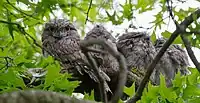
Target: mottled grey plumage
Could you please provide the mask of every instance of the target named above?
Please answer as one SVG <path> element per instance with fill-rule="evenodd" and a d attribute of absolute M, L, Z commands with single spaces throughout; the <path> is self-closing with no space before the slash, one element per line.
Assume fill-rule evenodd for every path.
<path fill-rule="evenodd" d="M 164 75 L 166 80 L 166 84 L 168 87 L 172 86 L 172 79 L 174 79 L 175 75 L 179 70 L 181 74 L 184 75 L 188 74 L 189 72 L 187 68 L 189 64 L 188 59 L 188 57 L 185 51 L 178 45 L 172 44 L 166 51 L 163 56 L 160 60 L 156 67 L 157 77 L 155 78 L 157 78 L 155 82 L 157 83 L 155 84 L 159 84 L 159 72 L 160 72 Z M 159 38 L 155 43 L 155 47 L 157 52 L 161 49 L 166 40 L 166 39 L 163 38 Z"/>
<path fill-rule="evenodd" d="M 118 73 L 119 69 L 118 63 L 116 59 L 110 54 L 93 53 L 91 53 L 94 58 L 97 59 L 97 62 L 99 65 L 100 70 L 103 70 L 106 74 L 110 76 L 112 75 L 116 75 Z M 96 25 L 93 29 L 86 34 L 85 40 L 89 40 L 96 39 L 104 40 L 114 48 L 117 50 L 116 44 L 116 40 L 115 39 L 104 27 L 100 25 Z M 101 50 L 105 51 L 103 50 L 105 49 L 101 46 L 99 45 L 94 45 L 90 48 Z"/>
<path fill-rule="evenodd" d="M 114 92 L 116 88 L 117 78 L 118 80 L 119 69 L 119 65 L 117 61 L 112 55 L 108 53 L 108 54 L 95 53 L 91 53 L 91 54 L 96 61 L 98 65 L 100 71 L 102 71 L 108 75 L 110 79 L 110 82 L 108 79 L 107 82 L 112 92 Z M 91 39 L 103 40 L 105 41 L 110 45 L 117 50 L 116 43 L 116 39 L 101 25 L 96 25 L 93 29 L 86 34 L 85 40 L 93 40 Z M 105 51 L 103 47 L 99 45 L 93 45 L 89 48 Z"/>
<path fill-rule="evenodd" d="M 128 68 L 128 70 L 132 72 L 137 75 L 140 79 L 144 76 L 146 70 L 145 70 L 149 64 L 150 64 L 154 57 L 156 52 L 155 53 L 155 49 L 151 41 L 149 36 L 146 33 L 142 32 L 129 32 L 127 33 L 122 35 L 118 38 L 117 47 L 120 52 L 125 56 Z M 139 82 L 141 81 L 136 81 L 136 85 L 139 85 Z M 127 80 L 131 79 L 133 78 L 129 78 L 129 75 Z M 129 85 L 131 84 L 126 84 Z M 135 79 L 137 79 L 136 77 Z"/>
<path fill-rule="evenodd" d="M 68 21 L 69 20 L 61 19 L 56 19 L 46 23 L 42 36 L 42 44 L 44 49 L 43 50 L 45 55 L 46 50 L 48 50 L 48 55 L 50 52 L 50 55 L 61 61 L 61 65 L 62 65 L 64 69 L 60 72 L 67 72 L 72 73 L 76 75 L 82 75 L 86 73 L 86 74 L 90 76 L 90 78 L 97 82 L 98 82 L 98 80 L 96 76 L 92 70 L 88 68 L 88 62 L 86 58 L 83 53 L 82 53 L 79 45 L 80 41 L 80 36 L 79 36 L 77 31 L 73 24 Z"/>

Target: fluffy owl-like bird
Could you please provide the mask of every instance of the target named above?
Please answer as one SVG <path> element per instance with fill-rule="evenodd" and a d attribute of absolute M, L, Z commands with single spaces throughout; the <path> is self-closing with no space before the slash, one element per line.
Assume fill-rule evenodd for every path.
<path fill-rule="evenodd" d="M 118 38 L 117 47 L 119 51 L 123 54 L 126 59 L 128 70 L 132 72 L 138 76 L 136 77 L 142 78 L 138 81 L 135 81 L 136 85 L 136 89 L 140 82 L 140 81 L 143 77 L 146 71 L 147 66 L 151 63 L 155 55 L 155 49 L 151 41 L 149 36 L 144 32 L 128 32 L 122 35 Z M 134 78 L 129 77 L 129 74 L 127 78 L 128 81 L 132 79 Z M 125 85 L 129 86 L 131 85 L 133 85 L 129 83 Z"/>
<path fill-rule="evenodd" d="M 65 72 L 72 73 L 74 77 L 78 77 L 78 80 L 82 81 L 82 82 L 78 88 L 77 87 L 75 91 L 84 93 L 84 91 L 89 92 L 94 88 L 94 86 L 89 84 L 93 82 L 98 82 L 98 80 L 94 73 L 88 66 L 88 62 L 85 56 L 81 51 L 79 43 L 80 43 L 80 37 L 74 25 L 67 20 L 63 19 L 55 19 L 57 20 L 53 20 L 45 24 L 45 27 L 42 36 L 42 43 L 44 55 L 48 54 L 52 56 L 61 62 L 61 66 L 64 68 L 60 71 L 63 73 Z"/>
<path fill-rule="evenodd" d="M 107 80 L 108 85 L 113 93 L 115 92 L 117 82 L 118 78 L 119 70 L 119 65 L 117 61 L 111 54 L 107 53 L 108 54 L 95 53 L 91 53 L 92 57 L 95 58 L 96 61 L 100 71 L 102 71 L 107 74 L 108 77 L 109 75 L 110 80 Z M 109 44 L 110 45 L 117 50 L 116 43 L 116 39 L 101 25 L 96 25 L 93 29 L 86 34 L 85 40 L 90 40 L 94 39 L 103 40 Z M 89 48 L 95 49 L 102 50 L 100 51 L 105 51 L 103 47 L 99 45 L 93 45 Z M 108 99 L 110 99 L 109 95 L 108 94 Z"/>
<path fill-rule="evenodd" d="M 167 87 L 173 86 L 172 85 L 172 79 L 174 79 L 175 75 L 179 70 L 182 75 L 185 75 L 189 73 L 189 70 L 187 68 L 189 64 L 188 57 L 186 53 L 179 45 L 173 44 L 166 50 L 166 51 L 160 60 L 156 67 L 156 75 L 154 76 L 157 76 L 155 80 L 156 80 L 155 83 L 157 84 L 161 83 L 160 82 L 159 74 L 162 73 L 165 77 Z M 167 39 L 162 38 L 158 38 L 155 43 L 155 47 L 157 52 L 161 49 L 164 44 L 166 40 Z"/>

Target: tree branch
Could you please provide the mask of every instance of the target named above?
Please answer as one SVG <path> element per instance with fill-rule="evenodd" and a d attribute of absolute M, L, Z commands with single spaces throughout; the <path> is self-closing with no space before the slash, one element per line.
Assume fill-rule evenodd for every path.
<path fill-rule="evenodd" d="M 30 14 L 25 13 L 21 10 L 16 7 L 11 3 L 10 4 L 9 0 L 6 0 L 8 4 L 16 10 L 25 15 L 35 19 L 38 20 L 40 19 L 34 17 L 33 15 L 28 15 Z"/>
<path fill-rule="evenodd" d="M 1 59 L 2 57 L 5 61 L 5 65 L 1 68 L 0 69 L 0 70 L 4 68 L 7 68 L 11 66 L 11 63 L 10 62 L 14 63 L 13 62 L 13 58 L 12 58 L 8 56 L 0 56 Z"/>
<path fill-rule="evenodd" d="M 114 57 L 117 59 L 120 67 L 119 76 L 119 78 L 117 86 L 117 90 L 116 90 L 114 95 L 111 100 L 111 103 L 117 103 L 119 100 L 122 94 L 123 90 L 123 88 L 126 82 L 127 72 L 127 68 L 124 56 L 108 44 L 105 41 L 101 40 L 95 40 L 97 39 L 93 40 L 81 41 L 80 46 L 83 47 L 87 47 L 92 45 L 95 44 L 103 46 L 105 49 L 106 50 Z"/>
<path fill-rule="evenodd" d="M 192 51 L 191 46 L 189 40 L 184 36 L 186 35 L 182 34 L 181 33 L 181 37 L 184 44 L 186 48 L 188 54 L 194 64 L 199 72 L 200 72 L 200 64 L 194 54 L 193 49 Z"/>
<path fill-rule="evenodd" d="M 167 0 L 166 2 L 167 2 L 167 7 L 169 12 L 169 15 L 171 17 L 177 28 L 179 24 L 178 23 L 175 19 L 173 14 L 173 11 L 172 11 L 172 4 L 173 3 L 172 0 Z M 171 3 L 171 5 L 170 4 Z M 171 1 L 171 2 L 170 1 Z M 170 2 L 170 3 L 169 3 Z"/>
<path fill-rule="evenodd" d="M 145 28 L 147 29 L 151 29 L 155 26 L 162 22 L 164 20 L 170 17 L 168 16 L 164 18 L 163 18 L 159 21 L 155 23 L 155 25 L 150 26 L 152 27 Z M 139 28 L 144 28 L 140 26 Z"/>
<path fill-rule="evenodd" d="M 148 67 L 146 70 L 148 71 L 146 73 L 144 77 L 145 78 L 141 81 L 140 85 L 135 94 L 134 97 L 133 97 L 126 102 L 129 103 L 134 103 L 140 99 L 142 95 L 142 93 L 145 87 L 149 80 L 150 76 L 153 71 L 153 70 L 160 59 L 163 55 L 167 49 L 176 38 L 179 34 L 185 32 L 186 28 L 195 20 L 197 20 L 193 18 L 194 16 L 198 18 L 200 17 L 200 9 L 197 10 L 189 16 L 185 18 L 186 19 L 182 22 L 181 23 L 178 29 L 177 27 L 176 29 L 172 34 L 168 40 L 167 40 L 163 46 L 159 51 L 152 62 Z"/>
<path fill-rule="evenodd" d="M 94 0 L 90 0 L 90 2 L 86 15 L 85 25 L 86 24 L 88 20 L 89 14 L 90 8 L 91 10 L 92 2 Z"/>
<path fill-rule="evenodd" d="M 18 91 L 9 93 L 1 94 L 0 97 L 0 103 L 97 103 L 95 102 L 90 101 L 75 99 L 77 98 L 70 97 L 59 93 L 47 91 L 35 90 L 29 90 L 27 91 Z"/>
<path fill-rule="evenodd" d="M 185 34 L 189 33 L 187 32 L 184 30 L 183 31 L 185 32 L 180 34 L 183 42 L 186 48 L 188 54 L 194 64 L 200 73 L 200 65 L 194 54 L 193 49 L 192 51 L 191 46 L 189 40 L 185 37 L 184 33 Z M 172 14 L 172 10 L 173 9 L 168 9 L 170 13 L 170 15 L 176 25 L 177 28 L 181 28 L 181 27 L 174 18 L 174 15 Z M 193 33 L 200 33 L 199 31 L 193 31 Z M 167 0 L 168 6 L 169 8 L 169 0 Z M 172 6 L 170 7 L 172 8 Z M 191 31 L 190 33 L 192 33 Z"/>
<path fill-rule="evenodd" d="M 101 50 L 90 48 L 84 48 L 86 51 L 91 52 L 104 54 L 108 54 L 109 53 Z"/>
<path fill-rule="evenodd" d="M 91 65 L 93 70 L 94 70 L 94 72 L 96 75 L 99 81 L 99 87 L 101 96 L 101 100 L 105 103 L 109 102 L 107 100 L 107 94 L 105 88 L 105 84 L 106 82 L 101 75 L 96 63 L 94 59 L 91 55 L 92 54 L 88 53 L 88 51 L 84 48 L 88 48 L 84 46 L 81 46 L 81 48 L 86 57 Z"/>
<path fill-rule="evenodd" d="M 34 39 L 35 38 L 30 35 L 29 33 L 26 32 L 25 30 L 24 27 L 21 26 L 20 24 L 17 23 L 14 23 L 14 22 L 8 22 L 8 21 L 0 20 L 0 23 L 4 23 L 4 24 L 12 24 L 12 25 L 16 25 L 19 31 L 24 35 L 27 37 L 31 38 L 34 44 L 38 47 L 45 50 L 45 51 L 48 52 L 48 53 L 53 55 L 50 51 L 48 51 L 49 50 L 43 47 L 40 44 L 37 43 L 36 39 Z M 26 38 L 27 39 L 27 38 Z M 27 41 L 28 41 L 28 40 Z"/>

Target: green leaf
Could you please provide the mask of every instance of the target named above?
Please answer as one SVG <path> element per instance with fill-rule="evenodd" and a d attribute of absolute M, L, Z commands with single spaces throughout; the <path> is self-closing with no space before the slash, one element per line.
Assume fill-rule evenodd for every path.
<path fill-rule="evenodd" d="M 89 16 L 92 21 L 95 21 L 97 17 L 97 8 L 94 6 L 93 5 L 89 12 Z"/>
<path fill-rule="evenodd" d="M 163 75 L 161 75 L 160 78 L 160 84 L 159 88 L 160 86 L 159 92 L 162 97 L 163 98 L 164 98 L 171 102 L 175 102 L 177 97 L 175 90 L 174 92 L 172 88 L 167 88 L 166 86 L 165 79 Z"/>
<path fill-rule="evenodd" d="M 66 94 L 71 95 L 76 87 L 80 84 L 79 83 L 78 81 L 68 81 L 67 79 L 69 76 L 69 74 L 64 74 L 64 76 L 62 76 L 54 82 L 55 84 L 54 85 L 55 89 L 62 91 L 60 90 L 64 91 L 63 90 L 67 91 L 64 93 L 68 93 Z"/>
<path fill-rule="evenodd" d="M 197 79 L 200 75 L 197 69 L 196 68 L 194 69 L 190 69 L 191 73 L 188 77 L 188 79 L 187 77 L 188 83 L 189 85 L 196 84 L 197 83 Z"/>
<path fill-rule="evenodd" d="M 92 90 L 91 93 L 91 95 L 87 94 L 89 93 L 84 93 L 84 99 L 87 100 L 94 100 L 94 90 Z"/>
<path fill-rule="evenodd" d="M 182 40 L 180 36 L 180 35 L 174 40 L 173 44 L 183 44 Z"/>
<path fill-rule="evenodd" d="M 173 44 L 182 44 L 182 40 L 180 36 L 179 36 L 174 40 Z M 162 33 L 162 36 L 166 38 L 170 38 L 170 37 L 172 33 L 168 32 L 170 31 L 166 31 Z"/>
<path fill-rule="evenodd" d="M 3 5 L 5 1 L 4 0 L 0 0 L 0 10 L 2 10 Z"/>
<path fill-rule="evenodd" d="M 187 86 L 183 91 L 183 98 L 185 99 L 190 98 L 199 97 L 200 93 L 200 88 L 196 85 L 187 85 Z"/>
<path fill-rule="evenodd" d="M 151 39 L 153 42 L 156 41 L 156 37 L 155 30 L 153 30 L 153 32 L 151 36 Z"/>
<path fill-rule="evenodd" d="M 163 33 L 162 31 L 162 36 L 166 38 L 169 38 L 171 35 L 172 34 L 168 31 L 164 31 Z"/>
<path fill-rule="evenodd" d="M 115 25 L 121 24 L 123 21 L 123 16 L 121 16 L 121 17 L 116 14 L 116 11 L 114 11 L 114 13 L 112 15 L 108 13 L 110 12 L 106 11 L 106 13 L 110 21 L 113 21 L 111 22 Z"/>
<path fill-rule="evenodd" d="M 123 12 L 122 12 L 124 17 L 128 19 L 129 20 L 130 20 L 134 17 L 133 16 L 132 4 L 130 3 L 131 1 L 129 3 L 127 2 L 123 5 L 119 5 L 123 8 Z"/>
<path fill-rule="evenodd" d="M 196 98 L 189 99 L 188 102 L 189 103 L 199 103 L 200 101 L 200 97 L 196 97 Z"/>
<path fill-rule="evenodd" d="M 180 103 L 184 103 L 184 102 L 183 98 L 178 98 L 177 102 Z"/>
<path fill-rule="evenodd" d="M 153 5 L 155 3 L 155 0 L 137 0 L 138 4 L 134 6 L 136 6 L 136 9 L 139 9 L 139 13 L 147 12 L 146 11 L 154 9 L 152 7 L 153 7 Z M 139 9 L 140 8 L 140 9 Z"/>
<path fill-rule="evenodd" d="M 46 87 L 50 86 L 50 85 L 54 84 L 54 82 L 56 79 L 57 77 L 58 79 L 61 74 L 59 73 L 60 71 L 60 67 L 57 65 L 49 65 L 48 67 L 47 65 L 47 69 L 48 71 L 45 79 L 45 83 L 44 83 Z"/>
<path fill-rule="evenodd" d="M 79 84 L 81 82 L 77 81 L 68 81 L 68 77 L 69 78 L 72 76 L 70 75 L 65 73 L 65 74 L 58 73 L 60 72 L 60 67 L 58 63 L 55 64 L 47 66 L 48 71 L 45 79 L 44 88 L 42 89 L 47 90 L 55 91 L 60 92 L 61 92 L 61 91 L 69 95 L 71 95 L 74 90 Z"/>
<path fill-rule="evenodd" d="M 185 81 L 185 78 L 181 76 L 180 72 L 177 72 L 179 73 L 175 75 L 175 79 L 171 82 L 173 82 L 173 87 L 181 87 L 185 84 L 184 79 Z"/>
<path fill-rule="evenodd" d="M 0 73 L 0 80 L 1 84 L 4 84 L 5 86 L 15 88 L 20 87 L 24 89 L 25 87 L 25 85 L 22 79 L 23 78 L 21 78 L 17 75 L 17 71 L 13 71 L 16 69 L 12 68 L 9 68 L 7 72 L 5 73 Z M 2 87 L 1 89 L 3 89 Z"/>
<path fill-rule="evenodd" d="M 148 92 L 146 88 L 146 90 L 144 90 L 143 95 L 141 101 L 141 103 L 145 102 L 150 103 L 154 103 L 158 102 L 158 99 L 157 99 L 159 95 L 159 87 L 157 86 L 150 85 L 152 84 L 150 82 L 148 85 Z"/>
<path fill-rule="evenodd" d="M 132 84 L 132 86 L 128 88 L 129 87 L 124 87 L 124 93 L 125 93 L 130 96 L 130 97 L 134 95 L 135 91 L 135 84 L 136 83 Z"/>

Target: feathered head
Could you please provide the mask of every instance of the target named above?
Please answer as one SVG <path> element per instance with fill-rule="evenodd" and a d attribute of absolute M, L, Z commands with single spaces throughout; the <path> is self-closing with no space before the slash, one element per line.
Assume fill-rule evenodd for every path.
<path fill-rule="evenodd" d="M 50 20 L 49 22 L 45 24 L 45 28 L 44 31 L 46 31 L 51 32 L 47 34 L 50 35 L 56 38 L 61 38 L 66 36 L 70 36 L 74 34 L 75 33 L 70 33 L 70 31 L 74 31 L 78 32 L 77 31 L 74 25 L 72 23 L 71 24 L 69 20 L 61 19 L 53 19 L 55 20 Z"/>
<path fill-rule="evenodd" d="M 105 27 L 101 25 L 98 25 L 94 26 L 94 28 L 90 31 L 88 32 L 85 38 L 86 40 L 89 39 L 93 39 L 91 38 L 96 39 L 104 39 L 108 40 L 108 39 L 112 41 L 113 42 L 117 41 L 116 40 L 111 34 L 111 33 L 107 31 Z"/>

